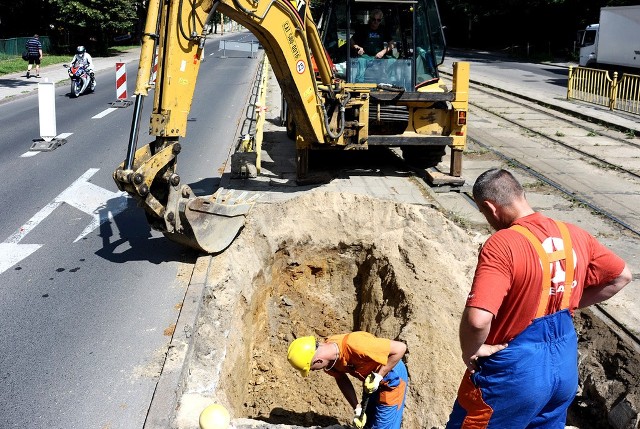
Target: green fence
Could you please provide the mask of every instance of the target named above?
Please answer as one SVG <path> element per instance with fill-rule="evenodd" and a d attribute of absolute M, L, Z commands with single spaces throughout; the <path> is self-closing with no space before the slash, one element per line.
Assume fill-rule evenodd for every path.
<path fill-rule="evenodd" d="M 0 39 L 0 54 L 11 55 L 21 55 L 25 48 L 26 42 L 32 37 L 18 37 L 16 38 L 4 39 Z M 43 53 L 50 51 L 50 46 L 51 44 L 48 36 L 40 36 L 39 39 L 42 45 Z"/>

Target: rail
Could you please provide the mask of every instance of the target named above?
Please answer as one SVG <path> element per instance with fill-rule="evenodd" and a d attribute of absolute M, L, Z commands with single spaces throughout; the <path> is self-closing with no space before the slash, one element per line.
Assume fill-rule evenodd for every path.
<path fill-rule="evenodd" d="M 610 77 L 608 71 L 581 67 L 575 67 L 569 66 L 569 78 L 567 92 L 567 99 L 573 99 L 604 106 L 612 110 L 617 110 L 635 114 L 640 114 L 640 76 L 637 75 L 625 74 L 619 79 L 617 71 L 613 73 L 613 78 Z"/>

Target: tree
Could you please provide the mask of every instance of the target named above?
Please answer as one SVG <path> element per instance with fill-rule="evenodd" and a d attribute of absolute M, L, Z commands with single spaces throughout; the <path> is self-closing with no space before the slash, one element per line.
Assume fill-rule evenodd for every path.
<path fill-rule="evenodd" d="M 57 30 L 69 33 L 69 44 L 74 45 L 84 45 L 97 54 L 106 54 L 109 46 L 114 43 L 114 38 L 130 35 L 136 28 L 136 24 L 139 18 L 139 11 L 142 7 L 142 1 L 130 0 L 47 0 L 51 6 L 53 24 Z"/>
<path fill-rule="evenodd" d="M 577 30 L 583 29 L 587 24 L 598 23 L 600 7 L 619 6 L 637 4 L 638 0 L 531 0 L 524 2 L 520 0 L 504 0 L 500 2 L 485 0 L 439 0 L 440 12 L 447 29 L 446 35 L 449 46 L 478 48 L 509 51 L 521 55 L 528 54 L 543 55 L 566 54 L 572 52 Z"/>
<path fill-rule="evenodd" d="M 48 10 L 48 5 L 45 0 L 0 0 L 0 38 L 22 37 L 31 36 L 36 33 L 42 35 L 47 34 L 49 29 Z"/>

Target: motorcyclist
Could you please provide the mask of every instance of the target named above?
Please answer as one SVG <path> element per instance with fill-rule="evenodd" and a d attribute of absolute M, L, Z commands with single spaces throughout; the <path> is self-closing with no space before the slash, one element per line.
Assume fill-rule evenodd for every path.
<path fill-rule="evenodd" d="M 71 65 L 73 66 L 77 64 L 79 65 L 83 65 L 90 76 L 92 86 L 95 86 L 95 79 L 93 67 L 93 61 L 91 55 L 87 52 L 85 47 L 81 45 L 77 47 L 75 56 L 72 58 Z"/>

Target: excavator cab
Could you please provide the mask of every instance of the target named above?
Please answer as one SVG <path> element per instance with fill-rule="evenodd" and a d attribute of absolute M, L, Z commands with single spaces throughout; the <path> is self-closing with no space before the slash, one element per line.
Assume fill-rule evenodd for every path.
<path fill-rule="evenodd" d="M 438 65 L 443 63 L 445 51 L 445 40 L 435 0 L 408 0 L 378 2 L 346 0 L 332 0 L 324 2 L 324 8 L 318 21 L 318 25 L 323 44 L 335 67 L 335 76 L 349 83 L 384 84 L 410 92 L 438 81 Z M 378 38 L 379 45 L 387 52 L 378 59 L 372 51 L 366 52 L 358 51 L 352 46 L 364 44 L 370 36 Z"/>

